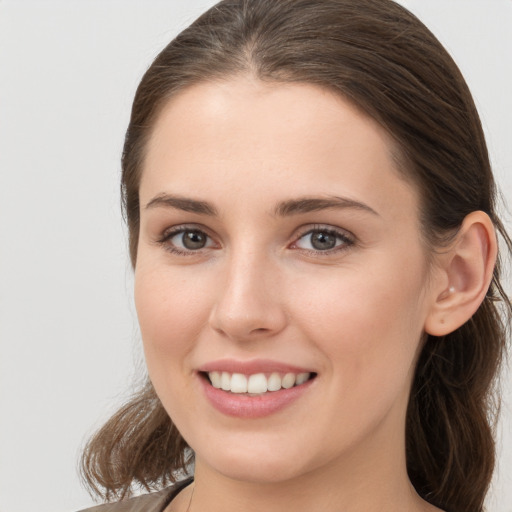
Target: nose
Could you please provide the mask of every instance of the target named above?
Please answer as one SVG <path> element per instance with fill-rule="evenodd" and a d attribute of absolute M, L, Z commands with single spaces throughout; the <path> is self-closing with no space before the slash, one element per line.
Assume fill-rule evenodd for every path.
<path fill-rule="evenodd" d="M 245 253 L 232 256 L 226 264 L 221 285 L 209 318 L 210 325 L 214 330 L 235 341 L 247 341 L 275 336 L 285 328 L 287 321 L 287 316 L 281 300 L 282 294 L 281 282 L 279 269 L 275 263 L 254 254 Z"/>

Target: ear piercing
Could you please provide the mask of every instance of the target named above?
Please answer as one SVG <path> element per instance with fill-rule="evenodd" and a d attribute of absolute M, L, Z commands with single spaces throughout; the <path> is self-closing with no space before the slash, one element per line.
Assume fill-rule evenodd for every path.
<path fill-rule="evenodd" d="M 456 291 L 454 286 L 451 286 L 447 289 L 446 289 L 441 293 L 440 298 L 445 299 L 447 298 Z"/>

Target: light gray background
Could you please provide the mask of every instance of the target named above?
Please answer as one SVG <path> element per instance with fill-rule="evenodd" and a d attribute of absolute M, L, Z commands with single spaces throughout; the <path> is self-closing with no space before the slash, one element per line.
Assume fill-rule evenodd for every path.
<path fill-rule="evenodd" d="M 70 512 L 93 503 L 80 486 L 76 471 L 77 458 L 84 439 L 119 405 L 144 367 L 132 299 L 132 280 L 126 252 L 126 238 L 119 210 L 119 158 L 133 94 L 145 68 L 166 42 L 213 2 L 209 0 L 163 1 L 0 0 L 0 477 L 0 512 Z M 512 0 L 403 0 L 433 31 L 453 54 L 470 84 L 482 116 L 497 177 L 508 200 L 512 201 Z M 500 464 L 489 501 L 490 512 L 512 512 L 512 381 L 509 370 L 504 379 L 505 400 L 500 428 Z"/>

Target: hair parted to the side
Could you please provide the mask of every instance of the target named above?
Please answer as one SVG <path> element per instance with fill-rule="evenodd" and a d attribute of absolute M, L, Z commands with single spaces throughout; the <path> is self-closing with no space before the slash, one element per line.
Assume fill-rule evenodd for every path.
<path fill-rule="evenodd" d="M 512 244 L 496 212 L 496 191 L 480 120 L 469 90 L 455 63 L 431 32 L 416 17 L 391 0 L 224 0 L 206 12 L 162 51 L 145 74 L 136 93 L 122 157 L 122 199 L 129 229 L 131 262 L 136 265 L 139 224 L 139 184 L 144 165 L 145 149 L 156 119 L 165 103 L 180 90 L 205 80 L 227 80 L 235 75 L 248 74 L 264 81 L 310 83 L 338 92 L 383 126 L 397 144 L 399 169 L 419 190 L 422 204 L 421 219 L 426 243 L 433 251 L 460 225 L 466 215 L 478 209 L 487 213 L 510 251 Z M 407 462 L 410 479 L 423 499 L 449 512 L 481 512 L 495 463 L 493 427 L 497 411 L 496 383 L 506 343 L 512 307 L 500 283 L 500 263 L 499 259 L 488 294 L 473 318 L 456 331 L 442 338 L 427 337 L 418 363 L 408 407 L 406 428 Z M 153 489 L 174 480 L 187 464 L 187 447 L 149 384 L 120 410 L 88 443 L 81 463 L 85 482 L 97 493 L 108 499 L 126 496 L 134 483 Z"/>

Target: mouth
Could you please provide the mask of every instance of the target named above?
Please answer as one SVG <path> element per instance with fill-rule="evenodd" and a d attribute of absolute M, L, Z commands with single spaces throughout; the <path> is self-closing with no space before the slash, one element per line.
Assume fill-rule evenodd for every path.
<path fill-rule="evenodd" d="M 256 396 L 263 396 L 267 394 L 302 386 L 316 377 L 316 373 L 312 372 L 304 372 L 296 373 L 292 372 L 282 373 L 281 372 L 244 374 L 225 371 L 210 371 L 199 373 L 213 388 L 237 395 Z"/>
<path fill-rule="evenodd" d="M 318 374 L 306 368 L 295 366 L 269 359 L 259 359 L 248 361 L 239 361 L 231 359 L 224 359 L 210 362 L 198 368 L 197 373 L 205 396 L 209 402 L 216 410 L 225 415 L 246 420 L 267 417 L 290 407 L 295 403 L 305 403 L 303 397 L 311 396 L 311 390 L 316 388 L 315 384 Z"/>

